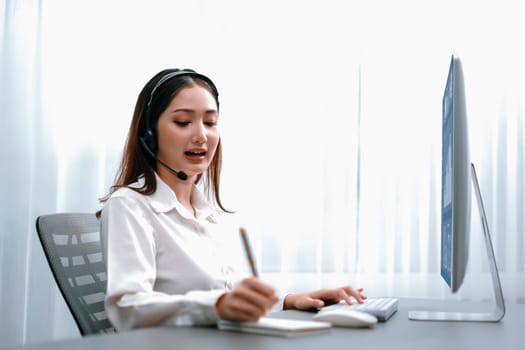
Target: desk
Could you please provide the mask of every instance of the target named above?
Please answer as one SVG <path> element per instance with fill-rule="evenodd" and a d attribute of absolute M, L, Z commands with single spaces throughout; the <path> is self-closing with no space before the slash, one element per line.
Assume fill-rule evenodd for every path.
<path fill-rule="evenodd" d="M 213 327 L 205 328 L 196 327 L 160 328 L 143 329 L 115 334 L 88 336 L 81 339 L 75 339 L 39 344 L 33 344 L 11 349 L 40 350 L 61 350 L 150 349 L 161 350 L 166 349 L 199 350 L 203 349 L 226 350 L 248 349 L 253 350 L 291 350 L 372 349 L 388 350 L 393 349 L 443 350 L 462 349 L 488 349 L 492 350 L 523 349 L 525 341 L 525 304 L 507 305 L 507 314 L 500 323 L 478 323 L 410 321 L 407 316 L 408 310 L 421 309 L 444 309 L 453 306 L 454 302 L 435 301 L 412 299 L 400 299 L 398 311 L 391 319 L 370 329 L 355 329 L 333 328 L 328 333 L 291 338 L 286 338 L 221 331 Z M 292 310 L 275 313 L 272 317 L 284 318 L 307 319 L 312 318 L 312 313 Z M 478 305 L 460 304 L 472 309 Z"/>

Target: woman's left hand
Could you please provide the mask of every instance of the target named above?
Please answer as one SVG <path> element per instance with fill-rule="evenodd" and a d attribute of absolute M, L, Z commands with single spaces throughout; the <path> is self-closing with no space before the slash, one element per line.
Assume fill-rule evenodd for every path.
<path fill-rule="evenodd" d="M 363 288 L 355 289 L 350 286 L 343 287 L 332 289 L 323 289 L 310 292 L 287 295 L 284 301 L 284 309 L 294 309 L 305 310 L 324 307 L 322 306 L 338 303 L 344 301 L 349 304 L 353 303 L 352 298 L 359 303 L 363 303 L 367 297 L 362 294 Z"/>

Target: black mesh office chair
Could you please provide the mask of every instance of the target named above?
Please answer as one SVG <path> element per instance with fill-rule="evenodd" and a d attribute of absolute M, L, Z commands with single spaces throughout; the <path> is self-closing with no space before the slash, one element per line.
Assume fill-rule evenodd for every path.
<path fill-rule="evenodd" d="M 95 215 L 91 213 L 58 213 L 39 216 L 36 221 L 36 229 L 52 273 L 82 335 L 101 333 L 110 333 L 115 331 L 107 318 L 104 307 L 104 301 L 106 289 L 106 268 L 102 255 L 102 249 L 100 241 L 99 223 Z"/>

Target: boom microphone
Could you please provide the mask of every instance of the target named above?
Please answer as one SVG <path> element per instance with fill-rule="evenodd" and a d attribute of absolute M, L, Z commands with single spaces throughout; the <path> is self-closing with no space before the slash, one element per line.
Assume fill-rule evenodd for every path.
<path fill-rule="evenodd" d="M 165 163 L 156 157 L 156 156 L 148 146 L 147 143 L 143 137 L 142 138 L 141 136 L 140 141 L 143 147 L 150 156 L 163 166 L 176 175 L 179 179 L 183 181 L 187 180 L 188 176 L 185 172 L 181 171 L 177 171 L 173 169 Z"/>

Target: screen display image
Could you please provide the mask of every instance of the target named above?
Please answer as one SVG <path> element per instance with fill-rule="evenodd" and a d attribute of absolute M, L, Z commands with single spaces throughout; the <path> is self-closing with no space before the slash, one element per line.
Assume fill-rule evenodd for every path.
<path fill-rule="evenodd" d="M 441 275 L 450 288 L 451 287 L 452 277 L 452 205 L 452 192 L 453 154 L 452 150 L 453 144 L 453 135 L 454 87 L 453 61 L 450 68 L 444 95 L 442 108 L 443 112 L 442 125 L 442 182 L 441 205 Z"/>
<path fill-rule="evenodd" d="M 471 207 L 470 159 L 469 152 L 467 119 L 464 80 L 461 62 L 458 57 L 452 56 L 442 102 L 442 166 L 441 213 L 441 275 L 453 293 L 458 291 L 463 282 L 466 273 L 469 254 Z"/>

